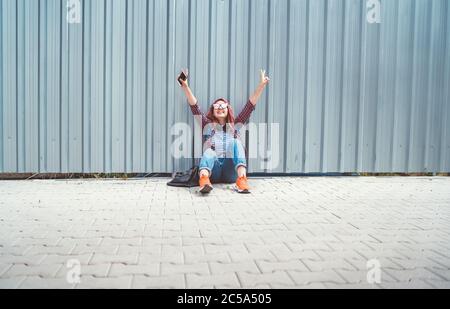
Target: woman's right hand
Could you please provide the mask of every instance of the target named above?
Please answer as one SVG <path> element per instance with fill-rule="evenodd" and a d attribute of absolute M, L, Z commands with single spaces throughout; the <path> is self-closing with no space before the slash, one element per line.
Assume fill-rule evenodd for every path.
<path fill-rule="evenodd" d="M 177 76 L 177 82 L 180 83 L 181 83 L 181 87 L 185 89 L 188 88 L 188 73 L 187 69 L 185 70 L 183 70 L 184 75 L 185 73 L 186 79 L 187 80 L 178 79 L 179 76 Z"/>
<path fill-rule="evenodd" d="M 187 98 L 189 105 L 193 106 L 197 104 L 197 100 L 195 96 L 193 94 L 191 90 L 188 85 L 188 78 L 187 76 L 186 80 L 178 80 L 178 76 L 176 80 L 176 81 L 179 85 L 181 82 L 181 87 Z M 184 73 L 187 75 L 186 73 L 187 71 Z"/>
<path fill-rule="evenodd" d="M 187 79 L 185 80 L 180 79 L 179 82 L 181 83 L 181 87 L 184 88 L 188 88 L 188 81 Z"/>

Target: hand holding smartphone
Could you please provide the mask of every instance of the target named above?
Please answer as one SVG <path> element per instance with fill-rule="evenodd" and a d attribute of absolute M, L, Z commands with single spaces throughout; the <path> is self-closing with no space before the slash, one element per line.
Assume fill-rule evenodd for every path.
<path fill-rule="evenodd" d="M 180 86 L 182 87 L 183 85 L 182 81 L 186 81 L 188 77 L 188 71 L 186 68 L 185 70 L 181 70 L 183 71 L 178 75 L 177 80 Z"/>

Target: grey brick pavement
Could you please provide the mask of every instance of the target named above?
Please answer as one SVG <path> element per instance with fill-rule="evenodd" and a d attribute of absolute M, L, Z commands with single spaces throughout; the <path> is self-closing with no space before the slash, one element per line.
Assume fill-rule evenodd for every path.
<path fill-rule="evenodd" d="M 227 185 L 216 185 L 210 196 L 202 197 L 193 189 L 166 187 L 166 179 L 106 180 L 56 180 L 0 181 L 0 288 L 373 288 L 448 288 L 450 284 L 450 177 L 287 177 L 283 178 L 251 178 L 253 194 L 240 196 Z M 375 260 L 380 263 L 381 283 L 373 285 L 367 281 L 368 260 Z M 76 265 L 67 266 L 69 260 L 74 260 Z M 80 273 L 79 282 L 75 280 L 78 269 Z"/>

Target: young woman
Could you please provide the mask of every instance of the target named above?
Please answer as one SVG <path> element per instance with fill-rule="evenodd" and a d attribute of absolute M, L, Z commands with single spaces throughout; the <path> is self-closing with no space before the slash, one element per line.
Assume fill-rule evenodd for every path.
<path fill-rule="evenodd" d="M 231 183 L 236 181 L 236 188 L 239 193 L 249 193 L 250 191 L 247 180 L 246 173 L 246 163 L 244 147 L 237 135 L 236 124 L 246 124 L 253 110 L 265 87 L 269 83 L 270 79 L 265 74 L 265 70 L 260 70 L 260 83 L 253 94 L 237 117 L 235 119 L 232 107 L 226 99 L 222 98 L 215 100 L 208 110 L 206 116 L 200 109 L 197 100 L 188 85 L 188 81 L 180 80 L 182 88 L 186 96 L 192 112 L 194 116 L 201 116 L 203 133 L 207 136 L 206 149 L 203 153 L 199 166 L 199 177 L 200 193 L 209 193 L 213 188 L 211 183 Z"/>

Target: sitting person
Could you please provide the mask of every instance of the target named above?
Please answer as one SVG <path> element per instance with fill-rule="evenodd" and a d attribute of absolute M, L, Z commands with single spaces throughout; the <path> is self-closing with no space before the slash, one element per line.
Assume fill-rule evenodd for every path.
<path fill-rule="evenodd" d="M 246 124 L 259 98 L 270 79 L 265 75 L 265 71 L 261 70 L 260 75 L 260 83 L 254 93 L 239 114 L 235 119 L 232 107 L 226 99 L 222 98 L 215 100 L 209 109 L 206 115 L 200 110 L 197 100 L 189 88 L 187 78 L 184 80 L 179 80 L 184 91 L 193 114 L 201 116 L 203 133 L 207 129 L 208 134 L 207 148 L 203 153 L 199 166 L 199 178 L 200 192 L 204 194 L 210 192 L 213 188 L 211 183 L 231 183 L 236 181 L 236 188 L 239 193 L 249 193 L 250 191 L 246 175 L 246 171 L 247 167 L 244 148 L 240 140 L 237 136 L 236 124 Z"/>

